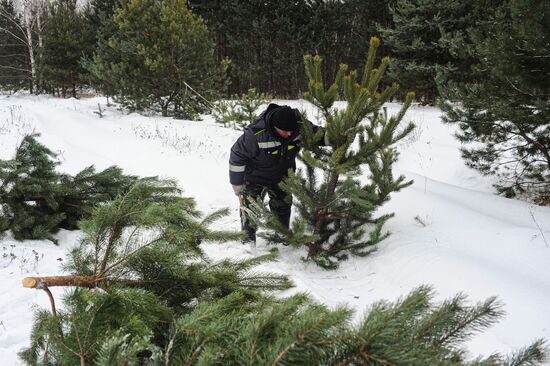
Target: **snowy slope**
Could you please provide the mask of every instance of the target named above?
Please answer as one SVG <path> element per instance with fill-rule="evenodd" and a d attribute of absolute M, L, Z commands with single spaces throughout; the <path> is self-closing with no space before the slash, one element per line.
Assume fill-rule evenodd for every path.
<path fill-rule="evenodd" d="M 369 304 L 380 299 L 394 300 L 420 284 L 434 284 L 439 300 L 463 291 L 475 302 L 496 294 L 506 305 L 507 317 L 496 326 L 468 342 L 471 353 L 488 355 L 494 352 L 509 352 L 541 337 L 550 339 L 550 228 L 550 209 L 496 196 L 492 192 L 490 180 L 465 167 L 460 158 L 458 142 L 452 137 L 453 127 L 440 123 L 440 112 L 437 108 L 413 107 L 405 117 L 418 125 L 417 131 L 398 147 L 401 153 L 396 172 L 416 181 L 414 185 L 394 195 L 382 211 L 397 213 L 385 226 L 393 235 L 381 244 L 378 252 L 368 258 L 353 258 L 343 263 L 338 271 L 326 271 L 300 260 L 301 250 L 282 246 L 280 262 L 266 265 L 265 269 L 289 274 L 298 286 L 288 292 L 305 291 L 328 305 L 347 303 L 356 308 L 358 318 Z M 206 212 L 223 207 L 230 207 L 232 214 L 217 225 L 238 230 L 238 203 L 228 182 L 227 164 L 229 148 L 240 132 L 220 127 L 208 116 L 201 122 L 126 114 L 110 106 L 101 120 L 95 113 L 99 102 L 105 110 L 105 98 L 63 100 L 42 96 L 17 95 L 0 97 L 0 159 L 11 158 L 22 135 L 34 131 L 41 133 L 40 141 L 61 154 L 60 170 L 73 174 L 94 163 L 99 170 L 117 164 L 128 174 L 144 176 L 156 175 L 177 179 L 186 195 L 195 197 L 200 210 Z M 0 294 L 0 353 L 3 365 L 18 365 L 16 352 L 27 345 L 34 306 L 49 306 L 47 296 L 40 291 L 23 289 L 20 284 L 22 278 L 31 274 L 49 275 L 59 273 L 66 250 L 78 240 L 79 233 L 63 231 L 58 234 L 60 245 L 56 246 L 47 241 L 16 242 L 6 235 L 0 242 Z M 207 252 L 213 257 L 235 256 L 242 257 L 265 253 L 269 249 L 261 240 L 253 250 L 236 242 L 207 245 Z M 308 111 L 310 118 L 317 115 L 305 101 L 279 101 Z M 54 289 L 54 295 L 60 299 L 64 290 Z M 389 111 L 397 111 L 400 105 L 389 104 Z"/>

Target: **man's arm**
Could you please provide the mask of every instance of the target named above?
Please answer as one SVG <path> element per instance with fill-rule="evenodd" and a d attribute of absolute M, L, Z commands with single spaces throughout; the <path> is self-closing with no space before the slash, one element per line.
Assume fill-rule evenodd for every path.
<path fill-rule="evenodd" d="M 238 139 L 231 148 L 229 163 L 229 172 L 230 182 L 232 185 L 236 195 L 240 194 L 244 187 L 245 181 L 245 174 L 246 168 L 252 158 L 257 155 L 259 148 L 255 137 L 251 131 L 247 130 Z"/>

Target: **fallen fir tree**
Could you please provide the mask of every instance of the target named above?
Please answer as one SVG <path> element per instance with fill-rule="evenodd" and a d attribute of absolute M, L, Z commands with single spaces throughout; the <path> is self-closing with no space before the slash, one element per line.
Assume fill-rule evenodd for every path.
<path fill-rule="evenodd" d="M 307 259 L 311 259 L 324 268 L 337 268 L 339 260 L 346 259 L 349 254 L 364 256 L 372 252 L 378 243 L 390 234 L 382 230 L 384 223 L 394 215 L 389 213 L 375 218 L 375 211 L 390 199 L 390 194 L 413 184 L 403 176 L 393 177 L 392 169 L 398 155 L 394 145 L 407 136 L 415 127 L 412 123 L 400 125 L 415 95 L 409 92 L 398 114 L 389 116 L 384 106 L 400 88 L 396 83 L 381 89 L 380 84 L 389 63 L 389 57 L 383 58 L 379 66 L 375 67 L 376 51 L 379 45 L 379 39 L 373 36 L 362 76 L 358 76 L 357 71 L 347 72 L 347 65 L 341 65 L 333 84 L 325 90 L 321 69 L 322 63 L 320 56 L 304 56 L 306 72 L 309 78 L 309 91 L 304 97 L 320 111 L 326 128 L 315 131 L 307 120 L 303 125 L 300 136 L 303 149 L 299 156 L 305 167 L 305 171 L 289 172 L 289 177 L 280 184 L 281 188 L 293 196 L 297 214 L 289 231 L 259 202 L 253 206 L 251 216 L 258 226 L 267 230 L 261 236 L 274 243 L 286 243 L 307 248 Z M 333 106 L 340 94 L 344 96 L 345 108 L 341 109 Z M 320 147 L 318 142 L 323 139 L 323 133 L 328 147 Z M 366 178 L 364 182 L 359 176 Z"/>
<path fill-rule="evenodd" d="M 93 208 L 112 199 L 126 191 L 135 182 L 136 177 L 123 174 L 120 168 L 113 166 L 97 173 L 92 165 L 73 176 L 57 172 L 56 167 L 60 163 L 55 160 L 58 155 L 36 140 L 39 134 L 26 135 L 16 150 L 14 160 L 0 160 L 0 232 L 11 230 L 16 240 L 33 239 L 49 239 L 56 242 L 52 235 L 60 229 L 75 230 L 79 220 L 90 215 Z"/>
<path fill-rule="evenodd" d="M 433 292 L 429 287 L 420 287 L 395 303 L 381 302 L 373 304 L 359 324 L 352 323 L 352 310 L 346 307 L 331 309 L 302 294 L 284 298 L 268 295 L 266 291 L 287 289 L 291 284 L 286 277 L 258 271 L 255 266 L 276 258 L 276 253 L 246 260 L 210 263 L 201 251 L 201 243 L 211 240 L 221 241 L 239 238 L 239 234 L 209 230 L 207 226 L 227 212 L 223 209 L 203 218 L 196 212 L 193 199 L 182 197 L 173 182 L 149 178 L 138 180 L 126 194 L 94 210 L 92 217 L 80 223 L 84 234 L 80 244 L 70 254 L 65 276 L 27 278 L 23 281 L 26 286 L 47 290 L 51 286 L 71 286 L 59 310 L 37 312 L 29 347 L 19 354 L 27 365 L 365 365 L 539 365 L 548 358 L 544 343 L 540 340 L 510 356 L 494 355 L 469 361 L 463 345 L 470 337 L 495 323 L 503 314 L 501 305 L 493 297 L 477 305 L 468 305 L 465 296 L 458 295 L 437 305 L 432 302 Z"/>

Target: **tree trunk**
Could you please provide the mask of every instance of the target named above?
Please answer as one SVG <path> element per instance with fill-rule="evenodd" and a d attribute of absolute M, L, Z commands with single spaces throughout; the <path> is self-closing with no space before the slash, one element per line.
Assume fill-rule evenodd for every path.
<path fill-rule="evenodd" d="M 36 68 L 34 52 L 32 38 L 32 25 L 30 17 L 31 17 L 31 10 L 27 1 L 22 1 L 23 11 L 23 16 L 25 27 L 27 39 L 27 46 L 29 55 L 29 59 L 31 71 L 30 90 L 32 94 L 36 73 Z"/>
<path fill-rule="evenodd" d="M 42 13 L 46 7 L 43 0 L 39 0 L 35 2 L 36 14 L 36 23 L 37 27 L 36 27 L 38 42 L 38 50 L 43 50 L 43 36 L 42 34 L 43 26 L 41 17 Z M 35 84 L 37 85 L 37 89 L 41 84 L 42 81 L 40 73 L 36 77 Z M 40 56 L 37 63 L 40 65 Z"/>

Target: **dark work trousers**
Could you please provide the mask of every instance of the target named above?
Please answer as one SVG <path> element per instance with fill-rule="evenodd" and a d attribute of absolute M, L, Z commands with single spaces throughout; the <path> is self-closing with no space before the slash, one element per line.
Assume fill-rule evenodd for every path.
<path fill-rule="evenodd" d="M 251 200 L 256 201 L 259 199 L 263 200 L 267 194 L 269 197 L 269 205 L 271 212 L 275 214 L 281 223 L 287 227 L 289 226 L 292 202 L 292 195 L 288 194 L 276 185 L 264 185 L 248 183 L 243 190 L 244 204 L 245 208 L 250 208 L 250 204 Z M 247 232 L 247 237 L 245 241 L 256 241 L 256 227 L 245 212 L 245 214 L 241 216 L 241 222 L 243 230 Z"/>

